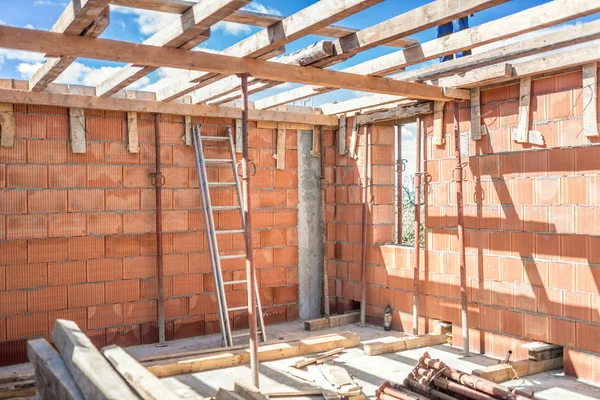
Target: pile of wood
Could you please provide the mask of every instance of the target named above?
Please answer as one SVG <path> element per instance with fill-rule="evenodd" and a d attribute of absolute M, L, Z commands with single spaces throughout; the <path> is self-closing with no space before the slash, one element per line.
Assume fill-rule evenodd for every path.
<path fill-rule="evenodd" d="M 501 385 L 488 380 L 453 369 L 439 360 L 431 359 L 427 351 L 420 359 L 418 363 L 401 385 L 394 385 L 386 381 L 376 392 L 376 400 L 422 400 L 426 399 L 445 400 L 459 400 L 463 399 L 484 400 L 497 399 L 506 400 L 510 399 L 521 400 L 529 400 L 534 398 L 533 394 L 522 390 Z"/>

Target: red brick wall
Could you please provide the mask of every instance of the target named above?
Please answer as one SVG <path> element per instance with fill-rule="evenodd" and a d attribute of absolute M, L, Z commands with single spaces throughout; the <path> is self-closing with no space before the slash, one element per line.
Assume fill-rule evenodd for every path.
<path fill-rule="evenodd" d="M 503 357 L 510 348 L 521 358 L 527 358 L 520 346 L 526 341 L 540 340 L 565 346 L 565 370 L 571 374 L 600 383 L 600 150 L 598 138 L 585 138 L 583 131 L 583 102 L 581 72 L 574 72 L 532 81 L 531 130 L 541 131 L 546 143 L 543 147 L 516 143 L 511 138 L 511 131 L 517 126 L 519 85 L 515 84 L 482 91 L 482 120 L 491 133 L 478 141 L 470 140 L 464 188 L 468 290 L 470 313 L 470 343 L 472 350 Z M 425 119 L 426 139 L 426 169 L 432 180 L 426 187 L 426 250 L 421 268 L 420 326 L 423 332 L 434 318 L 460 324 L 458 248 L 456 233 L 456 202 L 452 176 L 454 165 L 453 113 L 450 104 L 444 116 L 446 144 L 438 147 L 432 143 L 433 121 L 431 115 Z M 367 312 L 372 322 L 379 323 L 386 303 L 395 309 L 394 324 L 397 329 L 412 327 L 412 249 L 398 246 L 369 246 Z M 339 235 L 334 239 L 343 251 L 336 253 L 336 294 L 338 304 L 359 299 L 360 237 L 351 239 Z M 460 103 L 461 132 L 470 130 L 470 104 Z M 338 213 L 334 226 L 343 234 L 346 228 Z M 374 194 L 374 205 L 389 204 L 389 199 Z M 338 169 L 346 170 L 347 157 L 341 156 L 337 162 Z M 454 345 L 461 346 L 461 335 L 454 335 Z M 355 270 L 353 274 L 344 271 L 350 264 Z"/>
<path fill-rule="evenodd" d="M 113 343 L 125 346 L 157 342 L 157 301 L 155 215 L 155 191 L 149 175 L 154 169 L 155 155 L 153 115 L 139 114 L 140 153 L 132 154 L 126 150 L 127 122 L 125 113 L 86 110 L 87 154 L 74 154 L 70 151 L 68 110 L 64 108 L 15 105 L 15 148 L 0 148 L 0 365 L 26 361 L 25 344 L 28 338 L 49 337 L 55 318 L 73 319 L 99 347 Z M 161 115 L 161 157 L 166 184 L 163 190 L 163 221 L 167 340 L 218 332 L 218 327 L 213 281 L 205 235 L 193 150 L 182 143 L 183 117 Z M 250 128 L 250 154 L 258 168 L 252 193 L 255 255 L 266 323 L 297 319 L 297 159 L 295 131 L 287 131 L 287 170 L 275 170 L 275 130 Z M 193 123 L 204 123 L 203 134 L 223 134 L 233 120 L 194 118 Z M 231 260 L 223 263 L 225 279 L 239 279 L 244 269 L 244 260 Z M 217 228 L 224 229 L 240 227 L 238 212 L 226 212 L 216 217 Z M 227 295 L 230 307 L 246 304 L 245 286 L 229 286 Z M 213 205 L 233 204 L 234 190 L 227 188 L 213 190 Z M 243 250 L 242 235 L 219 238 L 221 251 Z M 226 147 L 206 144 L 206 157 L 229 157 Z M 210 180 L 232 180 L 231 168 L 208 171 Z M 233 314 L 233 328 L 247 327 L 245 312 Z"/>

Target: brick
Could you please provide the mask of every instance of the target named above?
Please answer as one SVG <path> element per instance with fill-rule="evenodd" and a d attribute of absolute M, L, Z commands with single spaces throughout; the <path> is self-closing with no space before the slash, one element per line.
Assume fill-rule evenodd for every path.
<path fill-rule="evenodd" d="M 18 314 L 23 313 L 27 311 L 27 291 L 0 291 L 0 315 L 7 315 Z"/>
<path fill-rule="evenodd" d="M 173 276 L 173 296 L 184 296 L 194 294 L 198 294 L 203 293 L 204 289 L 203 282 L 203 274 L 189 274 L 187 275 Z"/>
<path fill-rule="evenodd" d="M 188 168 L 183 168 L 163 168 L 162 172 L 165 178 L 165 187 L 172 188 L 184 188 L 189 186 Z"/>
<path fill-rule="evenodd" d="M 7 339 L 9 340 L 29 338 L 34 338 L 49 334 L 48 317 L 48 313 L 35 313 L 37 314 L 15 315 L 7 318 Z"/>
<path fill-rule="evenodd" d="M 20 190 L 2 190 L 0 193 L 0 214 L 22 214 L 27 213 L 27 192 Z"/>
<path fill-rule="evenodd" d="M 524 314 L 525 334 L 524 332 L 525 337 L 532 340 L 536 340 L 544 342 L 549 342 L 549 329 L 548 331 L 549 324 L 548 317 L 534 314 L 529 314 Z"/>
<path fill-rule="evenodd" d="M 549 178 L 545 179 L 535 179 L 536 202 L 539 204 L 545 204 L 549 205 L 554 204 L 560 204 L 561 182 L 559 178 Z"/>
<path fill-rule="evenodd" d="M 281 304 L 296 303 L 298 300 L 298 285 L 292 286 L 282 286 L 274 288 L 274 304 Z"/>
<path fill-rule="evenodd" d="M 69 259 L 72 260 L 81 260 L 95 258 L 104 258 L 104 237 L 93 237 L 89 236 L 87 237 L 74 237 L 68 239 Z"/>
<path fill-rule="evenodd" d="M 56 286 L 40 289 L 36 289 L 28 291 L 28 311 L 31 312 L 47 311 L 58 310 L 67 308 L 67 286 Z"/>
<path fill-rule="evenodd" d="M 259 193 L 259 201 L 260 207 L 282 207 L 286 205 L 286 191 L 282 189 L 278 190 L 261 190 Z"/>
<path fill-rule="evenodd" d="M 89 329 L 93 329 L 102 328 L 119 325 L 123 323 L 123 304 L 107 304 L 105 305 L 101 305 L 89 307 L 87 309 L 87 324 Z"/>
<path fill-rule="evenodd" d="M 600 326 L 592 325 L 582 322 L 576 322 L 576 333 L 577 337 L 576 339 L 577 347 L 581 349 L 595 352 L 599 352 L 600 348 Z"/>
<path fill-rule="evenodd" d="M 64 262 L 48 263 L 48 285 L 52 286 L 59 285 L 69 285 L 86 282 L 87 276 L 86 265 L 86 261 L 68 261 Z"/>
<path fill-rule="evenodd" d="M 68 163 L 83 164 L 99 164 L 104 163 L 104 151 L 105 143 L 101 142 L 97 142 L 87 141 L 86 146 L 86 153 L 73 153 L 70 151 L 67 152 Z M 85 166 L 80 166 L 85 172 Z"/>
<path fill-rule="evenodd" d="M 106 258 L 108 259 L 93 259 L 87 261 L 87 282 L 110 281 L 122 279 L 123 275 L 123 263 L 121 259 Z"/>
<path fill-rule="evenodd" d="M 27 191 L 27 202 L 23 201 L 22 205 L 28 204 L 27 205 L 29 213 L 44 213 L 63 212 L 67 212 L 67 191 L 61 190 L 36 190 L 36 191 Z M 0 213 L 2 213 L 1 209 L 2 207 L 0 204 Z"/>
<path fill-rule="evenodd" d="M 555 260 L 559 258 L 560 240 L 560 235 L 548 235 L 536 234 L 536 244 L 535 257 L 541 259 L 550 259 Z"/>
<path fill-rule="evenodd" d="M 118 141 L 120 142 L 109 142 L 105 143 L 105 159 L 107 164 L 138 164 L 140 159 L 139 153 L 131 153 L 127 150 L 127 146 L 125 142 Z"/>
<path fill-rule="evenodd" d="M 204 295 L 190 296 L 190 315 L 201 315 L 215 313 L 217 312 L 216 296 L 213 294 L 202 294 Z"/>
<path fill-rule="evenodd" d="M 46 262 L 68 260 L 68 239 L 64 238 L 52 238 L 50 239 L 43 239 L 29 240 L 27 243 L 27 260 L 29 263 Z"/>
<path fill-rule="evenodd" d="M 140 285 L 139 280 L 133 279 L 131 280 L 123 280 L 111 282 L 107 282 L 105 285 L 106 289 L 106 303 L 118 303 L 139 300 L 140 298 Z"/>
<path fill-rule="evenodd" d="M 539 290 L 538 292 L 540 296 L 538 298 L 538 309 L 540 313 L 553 315 L 556 316 L 563 316 L 563 291 L 554 289 L 549 289 L 545 290 Z"/>
<path fill-rule="evenodd" d="M 118 166 L 87 165 L 87 187 L 118 187 L 123 186 L 123 167 Z"/>
<path fill-rule="evenodd" d="M 575 289 L 580 292 L 590 293 L 596 295 L 600 294 L 600 290 L 598 287 L 597 282 L 600 282 L 600 267 L 598 267 L 586 264 L 581 265 L 577 265 L 575 268 Z"/>
<path fill-rule="evenodd" d="M 6 188 L 48 188 L 48 170 L 47 166 L 41 165 L 24 165 L 10 164 L 6 166 Z"/>
<path fill-rule="evenodd" d="M 47 237 L 47 222 L 48 218 L 46 215 L 32 214 L 28 214 L 24 215 L 10 215 L 6 217 L 6 235 L 7 239 L 24 239 L 43 238 Z"/>
<path fill-rule="evenodd" d="M 91 118 L 86 115 L 86 130 L 89 135 L 90 140 L 123 141 L 123 129 L 124 121 L 121 119 L 110 119 L 102 117 L 103 118 Z M 87 109 L 85 113 L 89 113 Z"/>
<path fill-rule="evenodd" d="M 286 243 L 286 229 L 270 229 L 266 230 L 260 231 L 260 241 L 261 247 L 278 246 L 284 246 Z"/>
<path fill-rule="evenodd" d="M 189 209 L 191 208 L 196 209 L 201 207 L 200 195 L 197 189 L 177 189 L 173 191 L 173 207 L 176 209 Z M 155 194 L 153 198 L 154 199 L 156 198 Z M 154 207 L 155 200 L 153 204 Z"/>
<path fill-rule="evenodd" d="M 151 175 L 154 171 L 153 167 L 131 166 L 124 166 L 123 169 L 123 182 L 125 187 L 152 187 L 151 179 Z"/>
<path fill-rule="evenodd" d="M 259 273 L 260 273 L 260 278 L 261 287 L 274 286 L 282 286 L 286 284 L 286 269 L 282 267 L 276 267 L 278 268 L 261 269 Z"/>
<path fill-rule="evenodd" d="M 123 233 L 123 218 L 121 214 L 115 213 L 96 213 L 87 215 L 87 230 L 89 235 L 111 235 Z"/>
<path fill-rule="evenodd" d="M 53 188 L 73 188 L 86 187 L 86 170 L 85 166 L 71 165 L 48 166 L 48 187 Z"/>
<path fill-rule="evenodd" d="M 590 295 L 586 293 L 579 293 L 575 292 L 565 291 L 564 294 L 564 314 L 570 318 L 579 319 L 586 321 L 591 321 L 591 310 L 593 310 L 590 299 Z"/>
<path fill-rule="evenodd" d="M 28 163 L 65 163 L 67 159 L 67 142 L 62 140 L 27 140 L 27 159 Z"/>
<path fill-rule="evenodd" d="M 552 262 L 548 264 L 549 280 L 549 284 L 551 288 L 556 288 L 561 289 L 570 290 L 574 289 L 575 268 L 572 264 L 564 263 Z"/>
<path fill-rule="evenodd" d="M 298 185 L 298 174 L 296 170 L 274 170 L 274 187 L 279 188 L 296 188 Z"/>
<path fill-rule="evenodd" d="M 188 254 L 168 254 L 164 256 L 164 271 L 165 275 L 179 275 L 188 273 Z"/>
<path fill-rule="evenodd" d="M 574 376 L 580 379 L 587 380 L 592 379 L 592 365 L 590 361 L 591 354 L 581 352 L 570 348 L 566 348 L 563 350 L 564 356 L 564 371 L 566 375 Z"/>
<path fill-rule="evenodd" d="M 123 259 L 123 275 L 124 279 L 137 278 L 146 278 L 151 277 L 156 275 L 156 257 L 152 256 L 138 256 L 136 257 L 129 257 Z"/>
<path fill-rule="evenodd" d="M 140 189 L 140 210 L 156 210 L 156 193 L 155 189 Z M 163 211 L 164 210 L 174 209 L 173 200 L 174 190 L 165 189 L 163 188 L 161 192 L 161 197 Z M 187 206 L 182 208 L 188 208 Z"/>
<path fill-rule="evenodd" d="M 163 211 L 163 229 L 165 232 L 184 231 L 188 230 L 188 215 L 187 211 L 183 210 L 173 210 L 169 211 Z"/>
<path fill-rule="evenodd" d="M 27 264 L 7 266 L 4 268 L 5 274 L 6 290 L 17 289 L 21 289 L 34 288 L 47 285 L 47 263 L 38 263 L 36 264 Z"/>
<path fill-rule="evenodd" d="M 156 301 L 152 300 L 148 300 L 146 301 L 142 301 L 127 303 L 123 305 L 124 311 L 124 323 L 126 324 L 139 323 L 153 321 L 157 321 L 157 310 Z"/>
<path fill-rule="evenodd" d="M 102 211 L 105 209 L 104 196 L 104 190 L 68 190 L 68 208 L 69 212 L 86 211 Z"/>
<path fill-rule="evenodd" d="M 68 304 L 69 308 L 93 306 L 94 305 L 103 304 L 105 301 L 104 291 L 105 291 L 104 283 L 88 283 L 86 284 L 81 284 L 70 286 L 68 286 Z"/>
<path fill-rule="evenodd" d="M 105 197 L 106 210 L 140 210 L 140 195 L 138 189 L 117 189 L 115 190 L 106 190 Z"/>
<path fill-rule="evenodd" d="M 57 319 L 64 319 L 73 321 L 77 324 L 79 328 L 83 330 L 87 329 L 87 313 L 85 308 L 80 308 L 76 309 L 67 309 L 52 311 L 48 313 L 48 328 L 51 333 L 53 329 Z"/>
<path fill-rule="evenodd" d="M 130 213 L 124 214 L 123 219 L 123 233 L 137 233 L 156 232 L 156 214 L 151 212 L 137 212 L 135 213 Z"/>
<path fill-rule="evenodd" d="M 165 304 L 165 319 L 172 319 L 182 317 L 189 315 L 189 298 L 185 297 L 179 298 L 172 298 L 166 299 Z"/>
<path fill-rule="evenodd" d="M 514 285 L 510 283 L 504 282 L 498 282 L 496 281 L 492 283 L 492 304 L 498 306 L 509 308 L 512 308 L 514 305 Z"/>
<path fill-rule="evenodd" d="M 524 313 L 521 313 L 509 310 L 502 310 L 502 332 L 510 335 L 523 337 L 524 333 Z"/>
<path fill-rule="evenodd" d="M 69 213 L 67 214 L 52 214 L 48 216 L 48 237 L 64 237 L 81 236 L 86 235 L 87 231 L 86 226 L 86 214 Z"/>

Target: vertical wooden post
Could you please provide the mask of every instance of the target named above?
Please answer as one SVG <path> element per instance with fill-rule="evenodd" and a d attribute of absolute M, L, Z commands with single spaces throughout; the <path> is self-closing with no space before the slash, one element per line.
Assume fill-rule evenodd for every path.
<path fill-rule="evenodd" d="M 14 147 L 15 120 L 13 106 L 13 104 L 7 103 L 0 103 L 0 146 L 5 147 Z"/>
<path fill-rule="evenodd" d="M 520 79 L 520 100 L 518 120 L 518 124 L 517 129 L 513 138 L 515 140 L 519 143 L 528 143 L 529 141 L 530 105 L 531 95 L 530 96 L 531 88 L 531 76 Z"/>
<path fill-rule="evenodd" d="M 253 259 L 252 228 L 251 213 L 251 175 L 249 171 L 250 164 L 248 146 L 248 75 L 240 75 L 242 92 L 241 101 L 241 108 L 242 116 L 241 120 L 242 166 L 242 179 L 243 207 L 245 222 L 246 266 L 248 306 L 249 340 L 251 372 L 253 380 L 253 385 L 259 388 L 258 344 L 257 325 L 257 309 L 255 270 Z"/>
<path fill-rule="evenodd" d="M 459 116 L 458 103 L 454 102 L 454 129 L 455 155 L 456 165 L 454 171 L 454 178 L 456 194 L 457 214 L 457 230 L 459 249 L 460 281 L 461 305 L 461 318 L 462 330 L 463 348 L 464 356 L 469 356 L 468 310 L 466 280 L 466 264 L 464 234 L 464 219 L 463 196 L 463 167 L 461 155 L 461 145 Z"/>
<path fill-rule="evenodd" d="M 84 109 L 80 108 L 69 108 L 70 133 L 71 147 L 73 153 L 86 153 L 86 143 L 85 120 L 85 116 Z"/>
<path fill-rule="evenodd" d="M 128 144 L 127 148 L 130 153 L 139 153 L 139 142 L 138 127 L 138 123 L 137 112 L 127 112 L 127 117 L 128 125 L 127 123 L 128 133 Z"/>
<path fill-rule="evenodd" d="M 277 124 L 277 128 L 276 151 L 276 169 L 285 169 L 286 159 L 286 151 L 285 147 L 286 139 L 286 130 L 283 125 Z"/>
<path fill-rule="evenodd" d="M 597 71 L 598 65 L 595 61 L 594 63 L 584 65 L 582 68 L 583 88 L 583 107 L 584 111 L 583 115 L 584 127 L 584 135 L 587 137 L 595 137 L 599 136 L 597 114 Z"/>
<path fill-rule="evenodd" d="M 321 202 L 322 224 L 322 235 L 323 257 L 323 304 L 325 317 L 329 317 L 330 313 L 329 294 L 328 258 L 327 247 L 327 240 L 328 242 L 327 231 L 328 227 L 327 224 L 326 201 L 327 186 L 325 170 L 326 172 L 326 156 L 324 136 L 323 134 L 322 127 L 319 127 L 320 131 L 320 151 L 321 173 Z"/>
<path fill-rule="evenodd" d="M 346 129 L 347 119 L 345 115 L 342 115 L 339 120 L 338 137 L 338 141 L 337 145 L 338 147 L 338 151 L 340 155 L 345 155 L 346 153 Z"/>
<path fill-rule="evenodd" d="M 471 140 L 480 140 L 482 135 L 481 130 L 481 119 L 480 96 L 480 88 L 478 87 L 470 90 L 471 98 Z"/>
<path fill-rule="evenodd" d="M 370 132 L 368 125 L 364 125 L 364 150 L 362 186 L 362 234 L 361 273 L 361 296 L 360 321 L 361 325 L 366 325 L 366 309 L 367 301 L 366 297 L 367 287 L 366 277 L 367 254 L 368 226 L 368 203 L 369 199 L 368 195 L 369 179 L 369 154 Z"/>
<path fill-rule="evenodd" d="M 413 270 L 414 274 L 413 291 L 413 334 L 418 336 L 419 300 L 418 296 L 419 292 L 420 266 L 420 223 L 421 179 L 422 175 L 421 168 L 421 138 L 422 134 L 421 123 L 421 117 L 417 115 L 416 124 L 416 161 L 414 181 L 414 194 L 415 198 L 414 203 L 415 207 L 414 236 L 414 261 Z"/>

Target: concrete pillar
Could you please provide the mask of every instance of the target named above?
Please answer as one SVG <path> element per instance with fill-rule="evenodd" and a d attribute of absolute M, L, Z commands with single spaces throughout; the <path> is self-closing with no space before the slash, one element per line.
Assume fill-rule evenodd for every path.
<path fill-rule="evenodd" d="M 322 297 L 323 258 L 322 233 L 321 227 L 322 221 L 321 210 L 320 175 L 321 177 L 320 158 L 309 155 L 312 148 L 312 130 L 308 131 L 299 130 L 297 136 L 298 160 L 298 252 L 299 314 L 300 319 L 316 318 L 320 316 Z"/>

